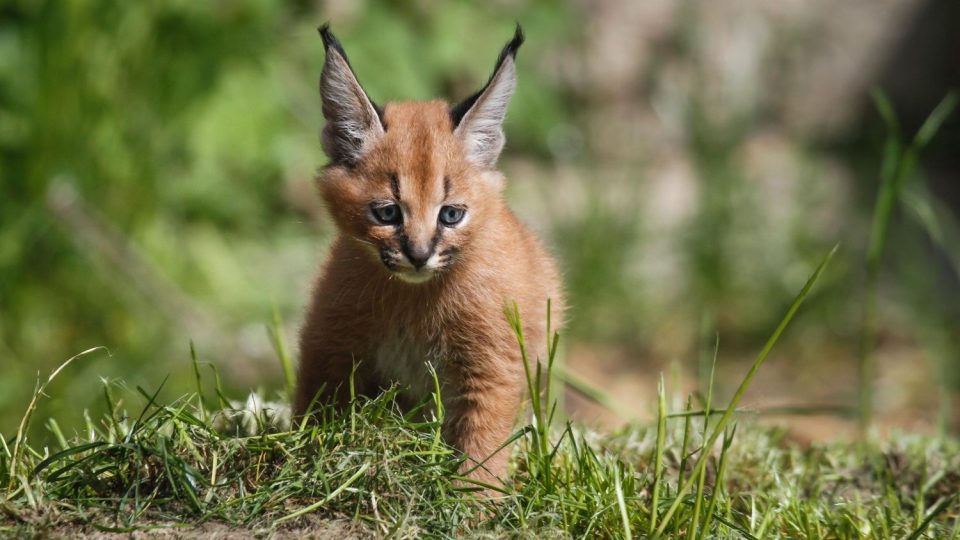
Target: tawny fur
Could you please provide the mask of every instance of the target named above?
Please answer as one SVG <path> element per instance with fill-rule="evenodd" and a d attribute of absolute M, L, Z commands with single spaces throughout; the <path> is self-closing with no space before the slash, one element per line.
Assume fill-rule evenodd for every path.
<path fill-rule="evenodd" d="M 346 403 L 349 377 L 356 363 L 355 385 L 358 395 L 373 395 L 394 382 L 401 386 L 409 404 L 420 403 L 433 389 L 427 361 L 437 369 L 446 416 L 443 433 L 447 442 L 470 457 L 463 465 L 475 479 L 496 483 L 504 479 L 508 449 L 493 454 L 508 439 L 517 419 L 525 389 L 524 370 L 517 342 L 503 309 L 517 302 L 531 359 L 545 355 L 547 301 L 551 298 L 555 328 L 562 322 L 563 301 L 557 267 L 542 245 L 508 208 L 502 196 L 503 176 L 468 156 L 469 149 L 462 135 L 455 133 L 447 102 L 388 102 L 382 113 L 383 131 L 364 143 L 363 155 L 350 165 L 334 163 L 323 170 L 318 180 L 322 197 L 339 230 L 315 285 L 300 339 L 300 366 L 295 411 L 302 415 L 314 400 Z M 407 283 L 381 261 L 381 249 L 398 248 L 404 234 L 409 242 L 435 242 L 436 272 L 424 283 Z M 372 200 L 393 200 L 397 194 L 405 216 L 402 227 L 385 227 L 372 221 L 368 209 Z M 467 207 L 467 217 L 459 228 L 442 227 L 437 220 L 438 209 L 449 202 Z M 400 271 L 413 270 L 402 260 Z"/>

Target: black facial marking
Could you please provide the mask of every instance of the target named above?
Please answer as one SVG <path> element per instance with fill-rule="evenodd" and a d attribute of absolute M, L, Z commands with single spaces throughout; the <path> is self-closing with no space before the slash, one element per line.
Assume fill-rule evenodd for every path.
<path fill-rule="evenodd" d="M 454 130 L 457 127 L 465 115 L 479 98 L 486 90 L 495 77 L 504 61 L 508 56 L 515 59 L 518 50 L 525 38 L 521 26 L 517 23 L 514 36 L 510 42 L 503 48 L 499 56 L 493 72 L 485 85 L 478 91 L 458 104 L 452 107 L 449 112 Z"/>
<path fill-rule="evenodd" d="M 396 265 L 393 255 L 386 249 L 382 249 L 380 253 L 380 258 L 382 262 L 386 267 L 392 271 L 396 270 Z"/>
<path fill-rule="evenodd" d="M 444 176 L 444 199 L 447 199 L 449 195 L 451 182 L 449 176 Z"/>
<path fill-rule="evenodd" d="M 440 273 L 449 269 L 460 250 L 456 247 L 450 247 L 441 251 L 438 255 L 438 260 L 436 270 Z"/>
<path fill-rule="evenodd" d="M 400 196 L 399 183 L 398 176 L 394 173 L 390 173 L 390 181 L 391 189 L 393 196 L 398 203 L 400 200 Z"/>
<path fill-rule="evenodd" d="M 435 231 L 434 235 L 431 239 L 431 244 L 430 249 L 431 253 L 435 251 L 436 247 L 440 240 L 442 236 L 442 229 L 438 226 Z"/>

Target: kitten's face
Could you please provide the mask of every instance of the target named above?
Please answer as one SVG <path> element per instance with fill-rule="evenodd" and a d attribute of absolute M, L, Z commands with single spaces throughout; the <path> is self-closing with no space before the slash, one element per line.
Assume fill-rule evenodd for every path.
<path fill-rule="evenodd" d="M 425 283 L 450 270 L 467 257 L 485 223 L 488 229 L 498 210 L 502 177 L 493 169 L 505 142 L 502 125 L 516 82 L 515 56 L 524 36 L 518 25 L 512 40 L 503 47 L 490 79 L 482 89 L 453 108 L 443 101 L 394 103 L 381 110 L 368 96 L 354 74 L 342 46 L 325 25 L 319 29 L 327 53 L 319 84 L 325 125 L 321 139 L 331 163 L 320 177 L 321 192 L 340 230 L 368 252 L 372 260 L 399 279 L 411 283 Z M 492 257 L 491 252 L 478 255 Z"/>
<path fill-rule="evenodd" d="M 462 141 L 455 136 L 447 104 L 439 101 L 420 103 L 389 103 L 383 113 L 384 133 L 364 150 L 363 158 L 352 167 L 336 165 L 325 170 L 320 182 L 323 197 L 341 231 L 361 245 L 373 260 L 398 279 L 411 283 L 424 283 L 453 268 L 468 249 L 477 230 L 488 217 L 493 201 L 499 200 L 499 174 L 477 170 L 466 158 Z"/>

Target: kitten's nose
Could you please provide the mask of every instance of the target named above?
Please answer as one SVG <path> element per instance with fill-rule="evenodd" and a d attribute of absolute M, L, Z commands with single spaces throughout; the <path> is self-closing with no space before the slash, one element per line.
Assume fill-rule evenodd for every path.
<path fill-rule="evenodd" d="M 427 244 L 419 245 L 411 243 L 404 246 L 404 253 L 413 266 L 418 270 L 423 267 L 432 255 L 433 247 Z"/>

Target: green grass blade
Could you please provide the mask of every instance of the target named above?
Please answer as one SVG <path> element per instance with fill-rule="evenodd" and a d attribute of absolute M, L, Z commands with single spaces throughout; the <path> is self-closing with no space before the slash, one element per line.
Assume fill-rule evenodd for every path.
<path fill-rule="evenodd" d="M 725 476 L 728 453 L 736 432 L 737 424 L 734 422 L 729 430 L 725 431 L 716 477 L 710 499 L 707 505 L 703 526 L 697 538 L 705 538 L 708 533 L 722 488 Z"/>
<path fill-rule="evenodd" d="M 879 189 L 874 209 L 866 261 L 866 272 L 858 368 L 860 421 L 861 435 L 865 435 L 872 420 L 873 406 L 872 381 L 874 372 L 873 361 L 873 350 L 876 332 L 876 300 L 880 265 L 887 242 L 888 232 L 894 207 L 899 199 L 904 183 L 913 176 L 919 154 L 932 139 L 958 104 L 957 92 L 950 92 L 929 115 L 907 148 L 903 149 L 899 125 L 890 100 L 880 90 L 873 90 L 872 98 L 887 128 L 887 138 L 884 147 Z"/>
<path fill-rule="evenodd" d="M 942 513 L 957 499 L 958 495 L 954 494 L 941 500 L 930 509 L 923 520 L 914 531 L 905 537 L 905 540 L 916 540 L 920 538 L 933 520 Z"/>
<path fill-rule="evenodd" d="M 652 492 L 652 498 L 649 531 L 651 535 L 656 530 L 659 510 L 659 497 L 661 486 L 663 479 L 663 458 L 665 443 L 666 421 L 666 398 L 663 374 L 661 372 L 657 388 L 658 400 L 658 416 L 654 466 L 654 482 Z"/>
<path fill-rule="evenodd" d="M 708 382 L 707 393 L 704 409 L 702 436 L 704 442 L 708 439 L 709 423 L 711 410 L 716 363 L 719 349 L 719 335 L 717 335 L 715 341 L 714 349 Z M 699 473 L 692 518 L 692 522 L 689 526 L 687 536 L 688 540 L 694 540 L 697 534 L 700 520 L 700 513 L 704 494 L 706 474 L 706 468 L 702 467 Z M 701 453 L 708 453 L 710 449 L 702 446 Z"/>
<path fill-rule="evenodd" d="M 789 308 L 787 312 L 762 349 L 741 382 L 730 401 L 725 412 L 718 421 L 708 441 L 704 443 L 704 448 L 711 448 L 719 437 L 730 420 L 737 405 L 744 395 L 761 367 L 813 287 L 836 252 L 839 244 L 831 250 L 809 278 Z M 676 511 L 685 495 L 689 492 L 696 477 L 692 475 L 681 484 L 674 500 L 653 536 L 658 537 L 662 535 L 671 518 Z M 707 461 L 707 453 L 702 453 L 698 459 L 695 470 L 705 466 Z"/>
<path fill-rule="evenodd" d="M 956 107 L 960 98 L 957 91 L 953 90 L 946 95 L 935 108 L 926 119 L 918 131 L 911 145 L 919 151 L 926 147 L 939 130 L 948 117 L 952 114 Z"/>
<path fill-rule="evenodd" d="M 628 540 L 632 540 L 632 535 L 629 518 L 623 492 L 621 476 L 619 467 L 615 467 L 614 470 L 615 492 L 623 528 L 623 537 Z"/>
<path fill-rule="evenodd" d="M 23 450 L 26 445 L 27 431 L 38 401 L 46 388 L 58 375 L 75 360 L 97 351 L 102 350 L 109 352 L 105 347 L 93 347 L 77 354 L 65 361 L 53 371 L 43 383 L 37 381 L 37 385 L 25 412 L 22 416 L 17 431 L 8 467 L 8 477 L 7 493 L 9 497 L 17 480 L 18 471 Z"/>
<path fill-rule="evenodd" d="M 197 352 L 193 341 L 191 340 L 189 345 L 191 362 L 197 391 L 198 407 L 198 415 L 202 420 L 206 420 L 206 405 L 204 399 L 204 394 L 202 386 L 202 379 Z"/>
<path fill-rule="evenodd" d="M 272 323 L 268 328 L 268 332 L 270 340 L 282 368 L 285 382 L 285 392 L 288 400 L 293 398 L 295 390 L 295 371 L 293 367 L 293 361 L 286 345 L 283 332 L 283 324 L 278 307 L 274 305 L 272 311 Z"/>
<path fill-rule="evenodd" d="M 362 464 L 359 469 L 343 483 L 331 492 L 325 497 L 319 501 L 301 509 L 286 515 L 276 520 L 275 525 L 294 519 L 314 511 L 322 507 L 332 500 L 349 487 L 369 469 L 370 462 Z"/>

